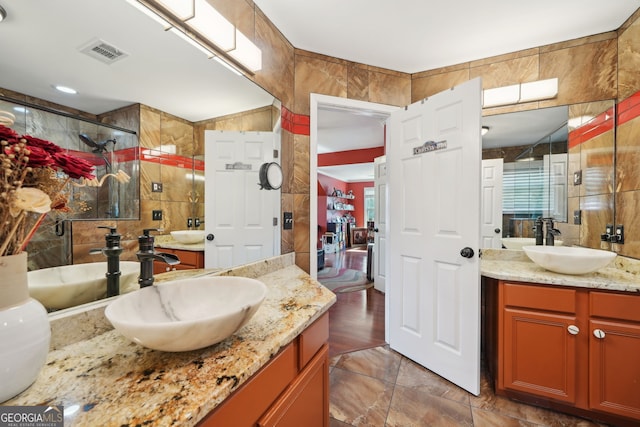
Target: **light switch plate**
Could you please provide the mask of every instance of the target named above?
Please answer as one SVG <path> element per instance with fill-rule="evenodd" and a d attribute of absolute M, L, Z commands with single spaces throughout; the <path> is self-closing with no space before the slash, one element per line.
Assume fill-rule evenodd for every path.
<path fill-rule="evenodd" d="M 153 182 L 151 184 L 152 188 L 151 191 L 154 192 L 162 192 L 163 190 L 163 183 Z"/>
<path fill-rule="evenodd" d="M 163 216 L 162 210 L 152 210 L 152 220 L 162 220 L 162 216 Z"/>

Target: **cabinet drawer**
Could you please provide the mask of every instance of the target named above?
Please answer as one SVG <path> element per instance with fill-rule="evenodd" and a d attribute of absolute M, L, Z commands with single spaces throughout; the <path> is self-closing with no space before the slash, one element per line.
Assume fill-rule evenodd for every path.
<path fill-rule="evenodd" d="M 289 345 L 239 389 L 229 397 L 209 416 L 200 423 L 199 427 L 212 426 L 222 426 L 247 427 L 254 426 L 259 418 L 288 386 L 298 374 L 296 357 L 297 349 L 296 343 L 289 344 Z"/>
<path fill-rule="evenodd" d="M 505 283 L 503 289 L 504 301 L 504 305 L 509 306 L 535 309 L 547 311 L 570 313 L 576 313 L 576 291 L 572 289 L 557 288 L 534 285 L 530 285 L 509 283 Z"/>
<path fill-rule="evenodd" d="M 300 334 L 299 341 L 300 350 L 299 351 L 299 365 L 301 370 L 309 362 L 322 346 L 324 344 L 328 341 L 329 335 L 329 322 L 328 313 L 326 313 L 318 319 L 309 327 L 305 331 Z"/>
<path fill-rule="evenodd" d="M 622 320 L 640 322 L 640 295 L 629 295 L 591 291 L 590 296 L 590 312 L 592 316 L 603 317 Z"/>

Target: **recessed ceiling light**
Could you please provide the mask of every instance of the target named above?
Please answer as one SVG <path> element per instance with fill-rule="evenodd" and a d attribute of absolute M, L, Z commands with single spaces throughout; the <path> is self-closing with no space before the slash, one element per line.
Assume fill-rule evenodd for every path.
<path fill-rule="evenodd" d="M 7 14 L 5 10 L 1 5 L 0 7 L 0 22 L 1 22 L 5 19 L 6 19 Z"/>
<path fill-rule="evenodd" d="M 68 87 L 60 85 L 55 85 L 54 88 L 59 91 L 70 94 L 77 94 L 77 92 L 75 89 Z"/>

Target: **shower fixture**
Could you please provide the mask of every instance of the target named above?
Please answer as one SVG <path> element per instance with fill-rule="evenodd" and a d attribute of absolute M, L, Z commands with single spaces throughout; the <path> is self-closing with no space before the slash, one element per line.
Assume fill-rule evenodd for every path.
<path fill-rule="evenodd" d="M 111 142 L 115 145 L 117 141 L 114 139 L 108 139 L 97 143 L 90 137 L 88 135 L 83 133 L 84 134 L 79 134 L 80 139 L 88 146 L 93 148 L 92 152 L 97 153 L 102 153 L 107 151 L 106 144 Z"/>

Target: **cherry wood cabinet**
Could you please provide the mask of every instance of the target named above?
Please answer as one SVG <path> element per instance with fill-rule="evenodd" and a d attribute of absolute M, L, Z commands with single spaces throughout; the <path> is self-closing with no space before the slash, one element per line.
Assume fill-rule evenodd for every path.
<path fill-rule="evenodd" d="M 616 292 L 505 281 L 485 280 L 485 287 L 497 286 L 497 291 L 488 290 L 485 310 L 495 310 L 497 315 L 494 321 L 489 313 L 486 323 L 487 353 L 490 370 L 495 377 L 496 393 L 538 405 L 623 426 L 640 425 L 640 364 L 636 362 L 640 352 L 640 294 Z"/>
<path fill-rule="evenodd" d="M 180 260 L 180 264 L 170 266 L 168 264 L 158 261 L 154 261 L 154 274 L 164 273 L 164 272 L 180 270 L 199 269 L 204 268 L 204 251 L 195 251 L 166 248 L 156 248 L 158 252 L 168 253 L 176 255 Z"/>
<path fill-rule="evenodd" d="M 329 427 L 329 401 L 328 314 L 325 313 L 282 350 L 259 371 L 199 423 L 200 427 L 226 426 L 243 427 L 255 426 L 264 427 Z"/>
<path fill-rule="evenodd" d="M 591 292 L 590 298 L 589 355 L 589 405 L 594 409 L 640 420 L 640 306 L 639 297 L 599 292 Z"/>

